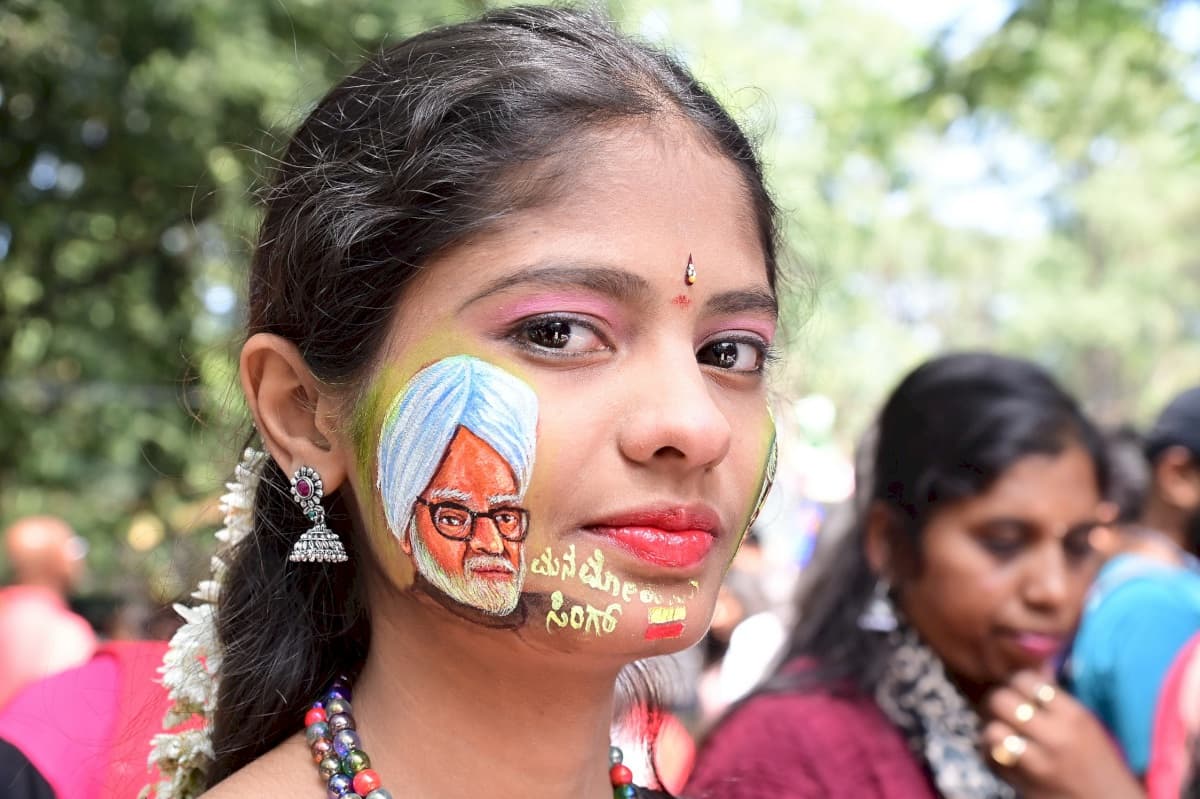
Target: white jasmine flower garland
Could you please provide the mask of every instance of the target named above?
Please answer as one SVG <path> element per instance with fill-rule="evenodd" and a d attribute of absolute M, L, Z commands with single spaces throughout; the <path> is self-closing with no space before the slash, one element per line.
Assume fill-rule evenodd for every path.
<path fill-rule="evenodd" d="M 221 659 L 216 632 L 217 601 L 227 568 L 221 557 L 253 531 L 253 504 L 261 467 L 267 455 L 248 447 L 235 469 L 234 481 L 226 484 L 227 492 L 221 497 L 220 508 L 224 516 L 224 527 L 215 535 L 220 543 L 218 554 L 212 558 L 210 579 L 201 581 L 192 596 L 198 603 L 191 607 L 180 604 L 173 606 L 186 622 L 172 638 L 159 671 L 172 703 L 164 719 L 164 732 L 154 736 L 148 765 L 159 768 L 160 780 L 155 786 L 147 785 L 139 795 L 144 799 L 193 799 L 203 792 L 205 773 L 214 756 L 211 740 L 211 714 L 215 707 Z M 194 721 L 199 721 L 181 730 L 174 729 Z"/>

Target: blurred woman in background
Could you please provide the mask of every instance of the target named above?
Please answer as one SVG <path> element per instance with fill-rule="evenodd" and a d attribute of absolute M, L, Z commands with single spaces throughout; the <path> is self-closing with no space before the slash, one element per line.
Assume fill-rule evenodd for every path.
<path fill-rule="evenodd" d="M 801 797 L 1117 797 L 1141 795 L 1141 789 L 1094 718 L 1053 682 L 1055 664 L 1069 642 L 1098 563 L 1088 538 L 1105 520 L 1106 463 L 1101 437 L 1073 400 L 1044 371 L 1026 361 L 986 354 L 957 354 L 929 361 L 905 378 L 882 409 L 868 477 L 859 481 L 858 511 L 853 529 L 838 541 L 807 592 L 783 664 L 766 686 L 727 717 L 702 748 L 687 796 L 738 799 Z"/>

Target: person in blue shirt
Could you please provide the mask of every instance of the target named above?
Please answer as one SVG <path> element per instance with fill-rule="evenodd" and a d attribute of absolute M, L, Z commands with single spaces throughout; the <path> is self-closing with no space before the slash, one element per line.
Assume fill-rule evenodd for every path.
<path fill-rule="evenodd" d="M 1093 543 L 1108 555 L 1088 598 L 1069 662 L 1069 677 L 1077 698 L 1103 721 L 1120 745 L 1132 771 L 1143 776 L 1149 761 L 1155 712 L 1162 683 L 1175 656 L 1189 639 L 1200 631 L 1200 562 L 1195 558 L 1200 541 L 1200 386 L 1181 395 L 1166 408 L 1145 439 L 1144 448 L 1146 481 L 1144 493 L 1133 490 L 1117 501 L 1121 514 L 1108 535 L 1097 536 Z"/>

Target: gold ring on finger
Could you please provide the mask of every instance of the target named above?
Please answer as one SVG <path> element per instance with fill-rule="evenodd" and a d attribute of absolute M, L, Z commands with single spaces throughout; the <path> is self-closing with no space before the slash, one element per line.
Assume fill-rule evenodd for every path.
<path fill-rule="evenodd" d="M 1016 765 L 1027 748 L 1027 742 L 1024 737 L 1014 734 L 1009 734 L 1004 737 L 1000 743 L 992 747 L 990 754 L 993 760 L 998 764 L 1004 767 L 1012 767 Z"/>
<path fill-rule="evenodd" d="M 1032 720 L 1036 712 L 1034 705 L 1028 702 L 1023 702 L 1016 707 L 1013 715 L 1018 723 L 1025 724 Z"/>
<path fill-rule="evenodd" d="M 1055 687 L 1048 683 L 1041 683 L 1034 691 L 1034 697 L 1038 705 L 1045 708 L 1049 703 L 1053 701 L 1057 694 Z"/>

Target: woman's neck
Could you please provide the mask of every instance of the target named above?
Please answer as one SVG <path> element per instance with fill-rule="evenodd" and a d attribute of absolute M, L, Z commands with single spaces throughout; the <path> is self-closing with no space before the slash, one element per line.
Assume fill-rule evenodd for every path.
<path fill-rule="evenodd" d="M 479 629 L 452 617 L 448 611 L 410 597 L 373 622 L 372 649 L 355 689 L 353 706 L 364 748 L 385 785 L 397 795 L 435 796 L 449 799 L 485 796 L 500 799 L 604 799 L 610 795 L 608 752 L 615 680 L 619 666 L 580 668 L 580 656 L 536 652 L 513 631 Z"/>

